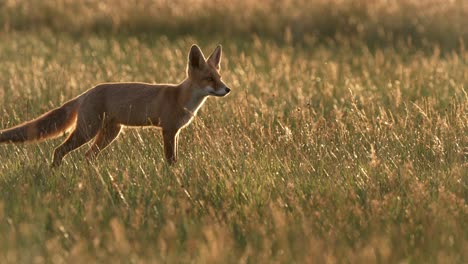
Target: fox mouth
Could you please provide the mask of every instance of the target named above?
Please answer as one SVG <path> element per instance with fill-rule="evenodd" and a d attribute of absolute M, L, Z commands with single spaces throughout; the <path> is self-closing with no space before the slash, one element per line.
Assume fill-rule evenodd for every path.
<path fill-rule="evenodd" d="M 223 97 L 227 95 L 229 93 L 215 93 L 213 92 L 209 94 L 212 96 L 219 97 Z"/>

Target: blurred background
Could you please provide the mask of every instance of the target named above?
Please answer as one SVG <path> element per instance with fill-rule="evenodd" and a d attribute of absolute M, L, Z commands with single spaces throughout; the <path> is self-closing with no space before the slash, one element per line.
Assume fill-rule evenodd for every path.
<path fill-rule="evenodd" d="M 293 43 L 307 45 L 318 42 L 325 42 L 329 44 L 350 44 L 362 41 L 371 47 L 377 45 L 397 45 L 401 42 L 422 47 L 437 45 L 443 50 L 454 49 L 465 46 L 468 39 L 468 1 L 460 0 L 282 0 L 242 0 L 234 1 L 212 0 L 105 0 L 101 1 L 47 0 L 5 0 L 0 2 L 0 23 L 2 32 L 46 30 L 69 33 L 77 36 L 90 33 L 105 34 L 105 33 L 138 35 L 142 34 L 165 35 L 171 38 L 186 35 L 208 38 L 235 39 L 247 40 L 256 37 L 273 40 L 279 43 Z"/>

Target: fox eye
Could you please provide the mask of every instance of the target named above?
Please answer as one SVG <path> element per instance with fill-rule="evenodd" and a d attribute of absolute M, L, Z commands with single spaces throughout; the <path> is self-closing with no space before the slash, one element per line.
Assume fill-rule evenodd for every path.
<path fill-rule="evenodd" d="M 214 81 L 214 78 L 210 77 L 205 77 L 206 82 L 207 81 L 211 81 L 210 82 Z"/>

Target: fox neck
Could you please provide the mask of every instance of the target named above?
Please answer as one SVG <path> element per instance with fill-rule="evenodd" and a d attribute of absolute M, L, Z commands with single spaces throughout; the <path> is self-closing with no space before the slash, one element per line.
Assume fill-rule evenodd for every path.
<path fill-rule="evenodd" d="M 192 83 L 187 79 L 179 85 L 179 87 L 180 91 L 178 100 L 180 105 L 188 112 L 192 115 L 196 115 L 197 112 L 201 107 L 205 101 L 207 97 L 207 95 L 205 94 L 197 93 L 198 89 L 194 88 Z"/>

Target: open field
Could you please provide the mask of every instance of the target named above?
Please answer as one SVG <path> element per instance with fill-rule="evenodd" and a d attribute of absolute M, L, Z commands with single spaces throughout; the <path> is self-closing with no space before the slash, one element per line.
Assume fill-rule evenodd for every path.
<path fill-rule="evenodd" d="M 227 98 L 210 98 L 192 124 L 181 132 L 179 164 L 169 168 L 163 160 L 162 137 L 159 131 L 150 129 L 127 129 L 91 166 L 83 158 L 86 146 L 66 157 L 63 166 L 53 170 L 48 167 L 53 150 L 64 138 L 33 144 L 0 146 L 0 263 L 168 262 L 229 263 L 295 262 L 300 263 L 465 263 L 468 259 L 468 100 L 467 88 L 468 82 L 468 4 L 464 1 L 281 1 L 239 1 L 235 4 L 207 0 L 193 1 L 139 1 L 140 5 L 131 5 L 126 1 L 83 1 L 56 0 L 52 1 L 7 1 L 0 4 L 0 128 L 10 127 L 35 117 L 101 82 L 113 81 L 178 82 L 185 78 L 186 57 L 191 44 L 198 43 L 207 56 L 219 42 L 223 44 L 222 79 L 233 89 Z"/>

